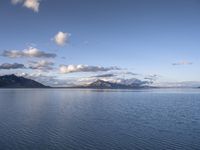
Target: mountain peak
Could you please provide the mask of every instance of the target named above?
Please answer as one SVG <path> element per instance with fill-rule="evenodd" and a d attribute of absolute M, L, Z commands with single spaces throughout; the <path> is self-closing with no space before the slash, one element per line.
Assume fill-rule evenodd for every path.
<path fill-rule="evenodd" d="M 94 82 L 90 84 L 89 83 L 89 87 L 94 88 L 110 88 L 113 86 L 111 85 L 112 83 L 102 80 L 98 80 Z"/>

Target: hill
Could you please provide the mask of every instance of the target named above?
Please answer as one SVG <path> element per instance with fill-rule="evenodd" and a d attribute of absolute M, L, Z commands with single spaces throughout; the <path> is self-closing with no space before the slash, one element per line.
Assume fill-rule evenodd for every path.
<path fill-rule="evenodd" d="M 22 77 L 19 77 L 13 74 L 12 75 L 8 75 L 0 76 L 0 88 L 49 88 L 49 87 L 42 84 L 33 80 Z"/>

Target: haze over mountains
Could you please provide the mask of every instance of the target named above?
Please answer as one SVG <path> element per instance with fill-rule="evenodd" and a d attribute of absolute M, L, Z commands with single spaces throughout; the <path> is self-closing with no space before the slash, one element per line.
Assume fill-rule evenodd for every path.
<path fill-rule="evenodd" d="M 140 83 L 140 85 L 132 83 L 129 84 L 115 83 L 102 80 L 98 80 L 88 85 L 82 86 L 79 88 L 85 88 L 100 89 L 134 89 L 143 88 L 147 88 L 151 86 L 149 86 L 141 85 Z"/>
<path fill-rule="evenodd" d="M 12 74 L 13 75 L 8 75 L 0 76 L 0 88 L 51 88 L 48 86 L 46 86 L 36 81 Z M 90 84 L 82 86 L 75 86 L 71 88 L 86 88 L 103 89 L 128 89 L 143 88 L 147 88 L 148 86 L 143 85 L 134 83 L 126 84 L 118 83 L 114 83 L 106 81 L 100 80 L 98 80 Z"/>
<path fill-rule="evenodd" d="M 147 84 L 143 84 L 140 82 L 123 82 L 117 83 L 119 82 L 114 82 L 106 81 L 99 79 L 89 84 L 81 85 L 77 85 L 65 87 L 53 87 L 47 86 L 41 83 L 31 79 L 20 76 L 19 76 L 12 74 L 10 75 L 6 75 L 0 76 L 0 88 L 82 88 L 101 89 L 133 89 L 152 88 L 157 88 L 155 87 L 162 88 L 200 88 L 200 86 L 191 86 L 187 85 L 181 86 L 171 86 L 167 87 L 157 86 L 151 86 Z"/>

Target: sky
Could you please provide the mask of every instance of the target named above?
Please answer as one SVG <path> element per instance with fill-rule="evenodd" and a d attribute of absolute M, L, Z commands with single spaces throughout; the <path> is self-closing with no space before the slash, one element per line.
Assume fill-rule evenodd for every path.
<path fill-rule="evenodd" d="M 200 85 L 199 69 L 200 63 L 200 1 L 198 0 L 96 0 L 0 0 L 0 75 L 13 74 L 30 78 L 51 86 L 67 86 L 83 84 L 87 84 L 98 79 L 114 82 L 122 82 L 126 83 L 135 82 L 139 82 L 147 84 L 167 86 L 172 85 Z"/>

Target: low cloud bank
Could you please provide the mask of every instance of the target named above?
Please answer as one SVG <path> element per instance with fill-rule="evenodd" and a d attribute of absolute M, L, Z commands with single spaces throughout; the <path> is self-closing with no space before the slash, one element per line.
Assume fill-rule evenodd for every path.
<path fill-rule="evenodd" d="M 29 47 L 28 49 L 25 49 L 21 51 L 19 50 L 8 50 L 2 51 L 4 52 L 0 55 L 4 57 L 15 58 L 29 57 L 44 58 L 55 58 L 56 56 L 57 55 L 53 53 L 49 53 L 45 52 L 33 47 Z"/>
<path fill-rule="evenodd" d="M 0 69 L 10 70 L 11 69 L 24 69 L 25 68 L 24 64 L 14 63 L 13 64 L 9 63 L 4 63 L 0 65 Z"/>
<path fill-rule="evenodd" d="M 79 72 L 94 72 L 105 71 L 116 70 L 120 70 L 120 68 L 118 67 L 107 67 L 97 66 L 81 65 L 61 65 L 60 68 L 60 72 L 64 74 L 68 73 Z"/>

